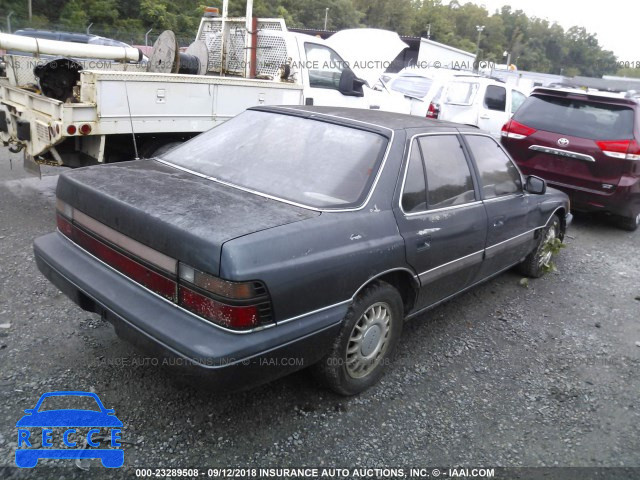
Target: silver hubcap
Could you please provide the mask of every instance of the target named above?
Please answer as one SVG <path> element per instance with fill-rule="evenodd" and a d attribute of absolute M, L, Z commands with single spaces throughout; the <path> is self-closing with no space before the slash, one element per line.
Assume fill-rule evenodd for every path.
<path fill-rule="evenodd" d="M 556 238 L 557 234 L 555 225 L 551 225 L 545 236 L 545 238 L 541 246 L 542 251 L 544 255 L 541 255 L 539 265 L 541 266 L 548 265 L 552 257 L 553 253 L 548 247 L 551 243 Z"/>
<path fill-rule="evenodd" d="M 391 316 L 390 309 L 386 303 L 379 302 L 369 307 L 360 318 L 353 329 L 347 345 L 346 362 L 346 368 L 349 375 L 353 378 L 360 378 L 365 376 L 378 365 L 380 359 L 385 353 L 390 332 Z"/>

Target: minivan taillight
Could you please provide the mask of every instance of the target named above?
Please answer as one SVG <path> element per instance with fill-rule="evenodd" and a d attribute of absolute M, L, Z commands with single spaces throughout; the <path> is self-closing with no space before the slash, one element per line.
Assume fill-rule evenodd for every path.
<path fill-rule="evenodd" d="M 630 139 L 632 140 L 621 140 L 599 141 L 596 142 L 598 146 L 606 156 L 614 158 L 630 160 L 640 160 L 640 146 L 636 140 Z"/>
<path fill-rule="evenodd" d="M 440 105 L 436 103 L 431 102 L 429 105 L 426 115 L 426 118 L 437 119 L 438 119 L 440 111 Z"/>
<path fill-rule="evenodd" d="M 531 128 L 518 122 L 514 120 L 510 120 L 501 128 L 501 135 L 508 138 L 515 139 L 522 139 L 536 132 L 536 129 Z"/>

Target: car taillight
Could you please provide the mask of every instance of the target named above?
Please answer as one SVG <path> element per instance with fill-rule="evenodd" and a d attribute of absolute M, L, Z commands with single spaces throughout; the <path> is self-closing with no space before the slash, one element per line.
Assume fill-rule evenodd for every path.
<path fill-rule="evenodd" d="M 249 329 L 271 323 L 270 303 L 266 289 L 262 283 L 257 281 L 245 282 L 233 282 L 221 279 L 200 271 L 184 263 L 180 263 L 179 270 L 179 305 L 188 310 L 213 322 L 232 329 Z"/>
<path fill-rule="evenodd" d="M 596 142 L 598 146 L 606 156 L 614 158 L 630 160 L 640 160 L 640 146 L 637 141 L 632 139 L 633 140 L 623 140 L 601 141 Z"/>
<path fill-rule="evenodd" d="M 436 103 L 431 102 L 429 105 L 426 115 L 427 118 L 437 119 L 439 117 L 440 109 L 440 105 Z"/>
<path fill-rule="evenodd" d="M 73 231 L 72 223 L 69 219 L 64 217 L 60 212 L 56 216 L 57 226 L 61 233 L 68 237 L 72 237 Z"/>
<path fill-rule="evenodd" d="M 183 286 L 179 286 L 179 299 L 178 304 L 182 307 L 210 321 L 228 328 L 237 329 L 241 330 L 254 328 L 260 325 L 260 319 L 258 309 L 256 305 L 244 306 L 226 305 L 207 296 Z"/>
<path fill-rule="evenodd" d="M 510 120 L 501 128 L 501 135 L 508 138 L 515 139 L 523 139 L 532 134 L 536 132 L 536 129 L 531 128 L 518 122 L 514 120 Z"/>

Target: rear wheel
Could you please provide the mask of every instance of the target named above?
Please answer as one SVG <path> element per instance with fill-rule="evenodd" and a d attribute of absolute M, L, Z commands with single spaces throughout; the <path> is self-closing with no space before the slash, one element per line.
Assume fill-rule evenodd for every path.
<path fill-rule="evenodd" d="M 343 326 L 330 351 L 314 368 L 314 374 L 325 386 L 342 395 L 352 395 L 362 392 L 376 383 L 383 374 L 384 369 L 391 359 L 401 333 L 403 318 L 402 300 L 397 290 L 385 282 L 375 282 L 357 296 L 344 319 Z"/>
<path fill-rule="evenodd" d="M 554 245 L 559 238 L 560 242 L 564 236 L 559 217 L 555 215 L 550 223 L 542 232 L 538 245 L 525 259 L 519 266 L 520 273 L 526 276 L 534 278 L 540 278 L 550 268 L 552 259 L 554 254 Z"/>
<path fill-rule="evenodd" d="M 628 231 L 633 231 L 637 230 L 640 225 L 640 212 L 634 217 L 617 217 L 617 225 L 621 228 Z"/>

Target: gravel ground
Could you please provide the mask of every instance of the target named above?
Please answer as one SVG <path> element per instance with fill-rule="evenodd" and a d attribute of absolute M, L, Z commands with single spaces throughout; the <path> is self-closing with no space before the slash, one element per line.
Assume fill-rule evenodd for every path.
<path fill-rule="evenodd" d="M 81 478 L 87 475 L 70 461 L 43 461 L 32 471 L 13 467 L 17 433 L 15 424 L 26 408 L 32 408 L 42 393 L 55 390 L 92 390 L 122 419 L 126 471 L 117 474 L 135 479 L 135 468 L 290 467 L 478 467 L 638 467 L 615 478 L 640 478 L 640 277 L 639 232 L 629 233 L 613 228 L 604 219 L 577 215 L 557 264 L 558 271 L 523 286 L 516 272 L 506 273 L 406 324 L 397 357 L 378 386 L 354 398 L 342 398 L 318 388 L 306 370 L 246 393 L 224 395 L 181 384 L 166 368 L 151 365 L 140 351 L 118 339 L 110 325 L 76 307 L 38 272 L 32 255 L 32 239 L 54 229 L 54 192 L 57 170 L 49 167 L 42 179 L 26 176 L 16 154 L 10 170 L 5 148 L 0 153 L 0 473 L 1 478 Z M 90 476 L 106 475 L 98 461 L 90 461 Z M 550 470 L 546 478 L 570 478 L 561 470 Z"/>

